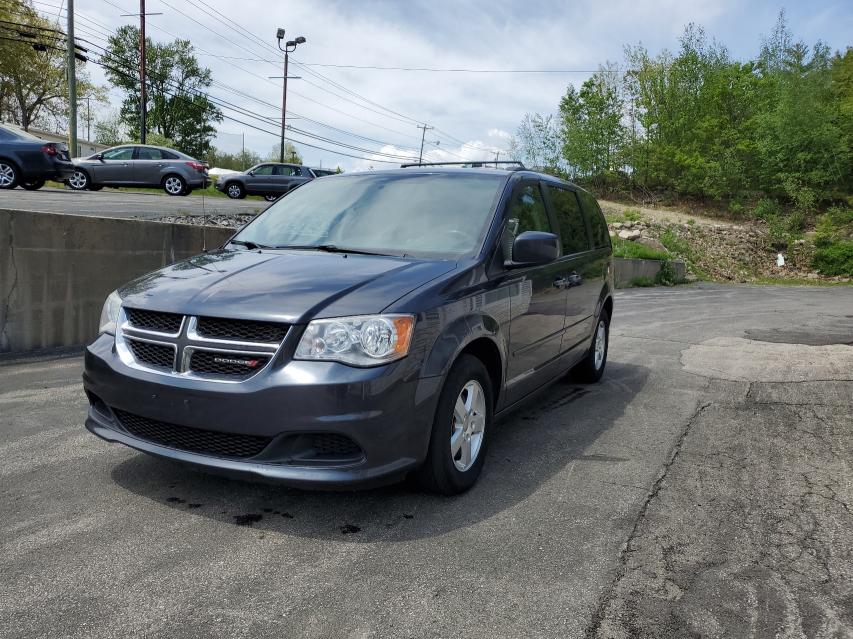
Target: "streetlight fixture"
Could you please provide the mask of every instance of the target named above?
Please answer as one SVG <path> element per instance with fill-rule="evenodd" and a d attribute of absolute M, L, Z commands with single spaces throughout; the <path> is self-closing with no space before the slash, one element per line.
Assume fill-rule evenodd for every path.
<path fill-rule="evenodd" d="M 286 104 L 288 75 L 289 53 L 295 50 L 298 45 L 306 43 L 306 38 L 302 36 L 286 41 L 282 47 L 282 41 L 285 36 L 285 29 L 278 27 L 276 35 L 279 49 L 285 53 L 284 64 L 282 110 L 280 149 L 280 162 L 284 162 L 285 139 L 286 127 Z M 291 79 L 298 79 L 297 76 Z"/>

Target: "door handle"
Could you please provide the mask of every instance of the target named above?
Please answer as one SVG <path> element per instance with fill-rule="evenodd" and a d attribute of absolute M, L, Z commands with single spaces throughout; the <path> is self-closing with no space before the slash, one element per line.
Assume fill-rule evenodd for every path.
<path fill-rule="evenodd" d="M 158 162 L 157 167 L 162 167 L 167 166 L 163 163 L 159 163 Z"/>

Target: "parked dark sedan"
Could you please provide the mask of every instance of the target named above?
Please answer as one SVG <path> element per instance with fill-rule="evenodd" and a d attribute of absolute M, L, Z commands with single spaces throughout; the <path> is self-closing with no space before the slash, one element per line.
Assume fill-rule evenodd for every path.
<path fill-rule="evenodd" d="M 274 204 L 220 248 L 146 275 L 110 294 L 104 306 L 99 336 L 86 351 L 84 385 L 91 404 L 85 426 L 96 435 L 156 455 L 197 465 L 222 473 L 254 476 L 302 486 L 348 487 L 386 482 L 413 472 L 429 490 L 450 494 L 467 490 L 479 477 L 496 418 L 571 370 L 580 381 L 595 382 L 604 374 L 613 301 L 612 251 L 606 223 L 593 196 L 568 182 L 533 171 L 420 167 L 315 179 Z"/>
<path fill-rule="evenodd" d="M 0 126 L 0 188 L 11 189 L 19 185 L 28 190 L 36 190 L 42 187 L 47 180 L 63 181 L 73 174 L 74 168 L 69 155 L 67 145 L 40 139 L 15 127 Z"/>
<path fill-rule="evenodd" d="M 280 163 L 264 163 L 252 167 L 244 172 L 231 174 L 221 177 L 216 184 L 217 189 L 225 193 L 233 199 L 241 199 L 249 195 L 263 196 L 269 201 L 273 201 L 294 188 L 319 176 L 316 172 L 329 173 L 324 169 L 312 169 L 306 166 Z"/>

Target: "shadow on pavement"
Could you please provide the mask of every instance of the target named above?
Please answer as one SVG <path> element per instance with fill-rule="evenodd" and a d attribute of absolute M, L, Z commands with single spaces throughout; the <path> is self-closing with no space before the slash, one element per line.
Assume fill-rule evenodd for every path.
<path fill-rule="evenodd" d="M 212 476 L 169 461 L 140 454 L 116 466 L 111 473 L 115 482 L 126 490 L 171 507 L 180 514 L 207 517 L 232 524 L 290 536 L 335 539 L 352 542 L 401 541 L 436 536 L 486 519 L 529 498 L 546 481 L 584 454 L 585 449 L 622 416 L 633 399 L 646 385 L 648 368 L 610 361 L 604 378 L 599 384 L 587 386 L 560 382 L 543 391 L 496 425 L 482 476 L 475 487 L 463 495 L 451 498 L 425 494 L 407 483 L 365 491 L 329 492 L 307 491 Z M 594 458 L 602 462 L 620 461 L 602 456 Z"/>

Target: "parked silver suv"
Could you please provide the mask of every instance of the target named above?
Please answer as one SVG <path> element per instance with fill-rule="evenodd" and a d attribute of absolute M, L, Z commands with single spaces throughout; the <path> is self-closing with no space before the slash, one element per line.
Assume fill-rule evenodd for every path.
<path fill-rule="evenodd" d="M 205 188 L 208 184 L 207 166 L 184 153 L 168 148 L 145 145 L 123 145 L 111 148 L 86 158 L 77 158 L 73 160 L 76 170 L 66 183 L 74 190 L 100 190 L 103 186 L 120 187 L 141 187 L 162 188 L 170 195 L 188 195 L 194 188 Z"/>
<path fill-rule="evenodd" d="M 215 188 L 226 194 L 233 199 L 241 199 L 249 195 L 263 196 L 267 201 L 273 201 L 294 188 L 322 175 L 328 175 L 334 172 L 321 169 L 313 169 L 304 165 L 270 162 L 266 162 L 252 167 L 244 172 L 225 175 L 217 181 Z"/>

